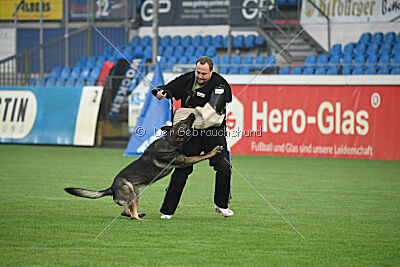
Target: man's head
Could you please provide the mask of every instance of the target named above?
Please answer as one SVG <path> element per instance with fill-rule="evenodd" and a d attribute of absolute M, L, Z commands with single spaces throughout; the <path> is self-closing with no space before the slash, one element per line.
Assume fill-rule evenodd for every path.
<path fill-rule="evenodd" d="M 203 85 L 208 82 L 211 78 L 213 70 L 213 64 L 214 66 L 213 60 L 209 57 L 205 56 L 201 56 L 196 62 L 196 68 L 195 72 L 196 80 L 200 85 Z"/>

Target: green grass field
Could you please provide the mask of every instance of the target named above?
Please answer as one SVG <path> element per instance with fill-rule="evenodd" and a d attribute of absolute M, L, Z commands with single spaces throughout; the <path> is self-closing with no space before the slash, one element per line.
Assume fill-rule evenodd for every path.
<path fill-rule="evenodd" d="M 147 213 L 145 221 L 133 221 L 125 217 L 118 217 L 96 240 L 95 237 L 123 210 L 108 197 L 93 200 L 74 197 L 64 192 L 62 188 L 72 186 L 100 190 L 110 186 L 115 175 L 134 158 L 122 157 L 123 150 L 45 146 L 2 145 L 0 147 L 0 222 L 0 249 L 1 265 L 189 265 L 301 265 L 400 266 L 400 162 L 309 158 L 301 158 L 234 155 L 232 160 L 235 168 L 265 196 L 304 236 L 305 240 L 278 215 L 234 169 L 232 179 L 232 199 L 230 207 L 236 212 L 234 217 L 226 219 L 213 211 L 214 174 L 207 161 L 196 165 L 194 173 L 190 176 L 178 209 L 172 220 L 161 220 L 159 211 L 169 176 L 149 187 L 140 197 L 139 211 Z"/>

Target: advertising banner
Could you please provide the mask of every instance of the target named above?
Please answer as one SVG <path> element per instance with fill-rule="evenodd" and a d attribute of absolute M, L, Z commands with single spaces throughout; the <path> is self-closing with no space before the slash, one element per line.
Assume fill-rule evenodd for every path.
<path fill-rule="evenodd" d="M 245 84 L 232 84 L 233 95 L 237 95 L 227 109 L 228 140 L 232 148 L 232 152 L 239 154 L 249 154 L 295 156 L 328 157 L 391 160 L 400 160 L 400 85 L 394 85 L 289 85 L 275 85 L 261 84 L 249 85 L 244 91 Z"/>
<path fill-rule="evenodd" d="M 191 25 L 227 25 L 228 23 L 229 14 L 231 11 L 231 25 L 254 24 L 261 15 L 256 8 L 259 6 L 264 7 L 270 5 L 270 1 L 246 0 L 207 0 L 203 1 L 193 0 L 179 0 L 175 1 L 169 0 L 159 0 L 159 26 L 165 26 L 180 25 L 184 26 Z M 149 26 L 152 24 L 153 16 L 153 0 L 145 0 L 142 4 L 140 10 L 140 16 L 142 21 L 142 25 Z"/>
<path fill-rule="evenodd" d="M 344 0 L 311 0 L 327 15 L 332 23 L 344 23 L 355 22 L 359 23 L 390 22 L 397 20 L 400 15 L 400 2 L 397 0 L 382 0 L 380 1 L 370 0 L 352 1 Z M 307 1 L 303 1 L 301 16 L 301 24 L 313 24 L 326 23 L 326 20 L 314 6 Z"/>
<path fill-rule="evenodd" d="M 0 143 L 18 143 L 41 144 L 76 145 L 89 146 L 94 145 L 95 133 L 97 121 L 97 117 L 101 99 L 103 87 L 93 86 L 84 88 L 72 87 L 59 88 L 21 87 L 0 87 Z"/>
<path fill-rule="evenodd" d="M 94 3 L 94 18 L 104 20 L 123 20 L 126 16 L 126 2 L 128 1 L 122 0 L 95 0 Z M 69 0 L 69 20 L 86 20 L 88 16 L 88 0 Z M 130 8 L 128 16 L 131 17 L 133 16 L 133 1 L 129 1 L 131 8 Z"/>
<path fill-rule="evenodd" d="M 15 20 L 15 6 L 17 10 L 17 20 L 40 20 L 40 0 L 29 1 L 13 0 L 0 1 L 0 20 Z M 43 20 L 61 20 L 63 17 L 63 0 L 43 0 L 42 10 L 43 12 Z"/>

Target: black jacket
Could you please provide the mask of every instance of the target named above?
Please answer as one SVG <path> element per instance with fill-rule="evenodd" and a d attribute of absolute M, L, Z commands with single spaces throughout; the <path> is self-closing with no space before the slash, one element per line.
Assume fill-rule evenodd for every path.
<path fill-rule="evenodd" d="M 223 94 L 225 105 L 232 101 L 232 95 L 230 86 L 227 82 L 219 73 L 213 72 L 211 78 L 207 83 L 200 87 L 195 90 L 193 89 L 195 84 L 195 73 L 194 71 L 188 72 L 176 78 L 161 88 L 166 91 L 173 97 L 177 100 L 181 100 L 181 107 L 193 108 L 199 106 L 203 107 L 210 99 L 213 89 L 220 85 L 224 85 L 226 89 Z"/>

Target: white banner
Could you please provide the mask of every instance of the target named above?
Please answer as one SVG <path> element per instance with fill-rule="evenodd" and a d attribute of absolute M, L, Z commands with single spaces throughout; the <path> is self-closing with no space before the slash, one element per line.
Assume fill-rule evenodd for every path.
<path fill-rule="evenodd" d="M 322 10 L 329 18 L 332 23 L 344 23 L 355 22 L 359 23 L 384 22 L 392 22 L 400 20 L 400 0 L 357 0 L 359 1 L 351 0 L 309 0 L 314 2 L 318 8 Z M 309 24 L 326 23 L 327 21 L 325 17 L 307 0 L 303 1 L 301 16 L 301 24 Z"/>

